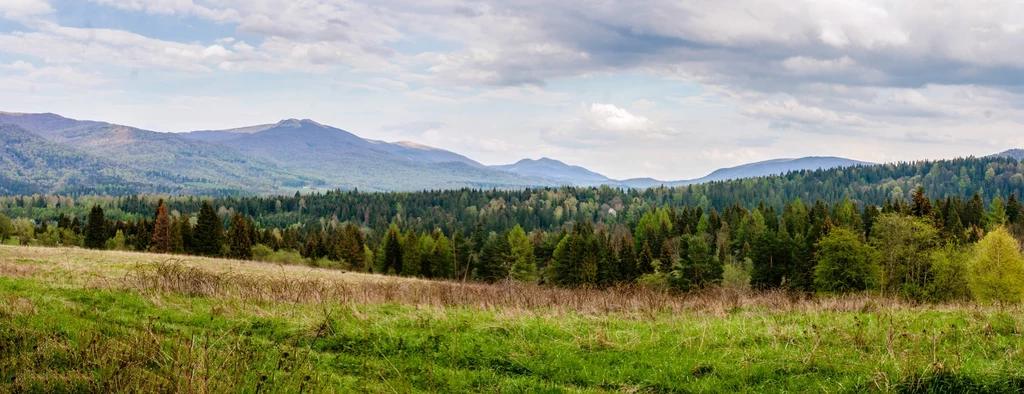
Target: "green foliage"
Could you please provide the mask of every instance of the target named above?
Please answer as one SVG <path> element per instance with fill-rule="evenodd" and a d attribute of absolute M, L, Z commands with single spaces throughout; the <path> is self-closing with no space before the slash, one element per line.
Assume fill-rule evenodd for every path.
<path fill-rule="evenodd" d="M 228 241 L 230 248 L 228 255 L 229 258 L 241 260 L 249 260 L 253 259 L 254 255 L 252 244 L 253 242 L 250 235 L 252 231 L 249 226 L 243 215 L 237 213 L 232 216 L 228 237 Z"/>
<path fill-rule="evenodd" d="M 931 270 L 932 279 L 926 286 L 923 299 L 930 302 L 963 301 L 970 300 L 972 297 L 968 280 L 968 267 L 971 257 L 971 248 L 950 244 L 931 252 Z"/>
<path fill-rule="evenodd" d="M 400 232 L 396 224 L 392 224 L 388 230 L 375 256 L 378 261 L 378 272 L 383 273 L 389 273 L 396 274 L 402 271 L 403 257 L 403 250 Z"/>
<path fill-rule="evenodd" d="M 115 236 L 105 241 L 104 248 L 108 250 L 125 251 L 129 250 L 126 238 L 122 230 L 117 230 Z"/>
<path fill-rule="evenodd" d="M 222 252 L 224 233 L 223 225 L 220 218 L 209 201 L 204 200 L 199 211 L 198 220 L 193 232 L 194 253 L 205 256 L 219 256 Z"/>
<path fill-rule="evenodd" d="M 561 240 L 553 253 L 552 264 L 553 279 L 555 283 L 562 286 L 571 287 L 596 284 L 599 246 L 593 232 L 593 227 L 588 223 L 581 223 L 577 222 L 573 227 L 572 231 Z"/>
<path fill-rule="evenodd" d="M 402 242 L 403 247 L 402 252 L 402 264 L 400 274 L 404 276 L 420 276 L 422 267 L 421 256 L 421 249 L 419 235 L 413 231 L 408 231 L 405 236 Z"/>
<path fill-rule="evenodd" d="M 492 232 L 484 243 L 483 247 L 479 255 L 477 266 L 475 270 L 475 275 L 477 279 L 485 282 L 492 283 L 505 279 L 509 277 L 510 262 L 510 249 L 507 237 L 496 233 Z"/>
<path fill-rule="evenodd" d="M 752 264 L 751 260 L 747 259 L 742 260 L 733 260 L 724 264 L 722 285 L 725 287 L 746 288 L 750 287 Z"/>
<path fill-rule="evenodd" d="M 974 256 L 970 263 L 968 279 L 973 296 L 980 302 L 1019 303 L 1024 297 L 1024 262 L 1021 258 L 1019 242 L 1003 227 L 997 227 L 974 246 Z"/>
<path fill-rule="evenodd" d="M 814 284 L 818 291 L 829 293 L 845 293 L 873 289 L 877 287 L 880 275 L 880 271 L 874 256 L 875 251 L 869 246 L 864 244 L 856 234 L 846 229 L 840 228 L 834 228 L 816 244 L 818 251 L 817 256 L 818 262 L 815 272 Z"/>
<path fill-rule="evenodd" d="M 85 236 L 85 247 L 93 249 L 102 249 L 106 243 L 107 237 L 107 225 L 103 209 L 97 205 L 94 205 L 90 213 L 86 223 Z"/>
<path fill-rule="evenodd" d="M 705 233 L 699 233 L 698 235 L 688 236 L 685 243 L 686 248 L 682 257 L 676 262 L 668 276 L 669 282 L 676 289 L 686 291 L 717 285 L 722 282 L 724 268 L 711 245 L 711 236 Z"/>
<path fill-rule="evenodd" d="M 0 243 L 6 243 L 9 238 L 14 234 L 14 227 L 10 218 L 0 213 Z"/>
<path fill-rule="evenodd" d="M 509 233 L 508 238 L 508 242 L 510 246 L 510 259 L 512 260 L 511 275 L 514 279 L 522 281 L 535 281 L 537 273 L 536 258 L 534 252 L 533 245 L 525 232 L 520 225 L 516 225 Z"/>
<path fill-rule="evenodd" d="M 881 269 L 880 287 L 883 293 L 902 296 L 910 299 L 921 300 L 926 297 L 926 291 L 934 276 L 932 270 L 933 252 L 939 245 L 939 231 L 926 219 L 894 213 L 880 215 L 875 220 L 871 232 L 870 244 L 877 251 L 878 263 Z M 922 212 L 930 212 L 930 208 L 926 210 L 922 208 Z"/>

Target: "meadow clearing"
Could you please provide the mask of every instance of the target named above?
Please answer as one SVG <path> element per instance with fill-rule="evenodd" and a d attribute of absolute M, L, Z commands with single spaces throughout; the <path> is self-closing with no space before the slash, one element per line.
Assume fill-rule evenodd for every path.
<path fill-rule="evenodd" d="M 401 278 L 305 267 L 193 257 L 64 248 L 0 246 L 0 392 L 268 392 L 638 392 L 1024 392 L 1024 324 L 1020 307 L 961 304 L 916 304 L 867 294 L 816 298 L 790 292 L 757 292 L 736 288 L 718 288 L 681 295 L 634 286 L 602 290 L 553 288 L 521 283 L 480 284 Z"/>

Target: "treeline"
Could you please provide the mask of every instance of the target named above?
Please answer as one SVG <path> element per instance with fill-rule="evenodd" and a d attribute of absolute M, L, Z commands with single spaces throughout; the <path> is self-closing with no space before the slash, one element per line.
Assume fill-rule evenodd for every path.
<path fill-rule="evenodd" d="M 549 229 L 512 223 L 496 232 L 479 219 L 470 231 L 421 230 L 400 215 L 379 233 L 353 222 L 327 221 L 270 227 L 239 211 L 196 199 L 197 211 L 171 211 L 172 205 L 159 200 L 150 218 L 139 217 L 134 220 L 111 219 L 100 205 L 94 205 L 84 223 L 75 216 L 60 215 L 54 224 L 44 219 L 0 217 L 0 239 L 16 238 L 23 244 L 64 245 L 291 262 L 403 276 L 484 281 L 520 280 L 560 286 L 610 286 L 634 283 L 685 291 L 724 284 L 749 286 L 760 289 L 786 288 L 797 291 L 837 293 L 871 290 L 922 301 L 969 299 L 1019 301 L 1024 293 L 1024 267 L 1016 238 L 1024 234 L 1024 206 L 1013 193 L 1005 200 L 997 195 L 986 204 L 978 192 L 968 199 L 950 196 L 930 200 L 923 187 L 915 190 L 908 201 L 887 198 L 881 205 L 860 205 L 849 199 L 831 204 L 818 200 L 810 205 L 797 198 L 778 209 L 764 203 L 748 209 L 738 202 L 721 209 L 669 204 L 647 210 L 634 221 L 572 220 Z"/>
<path fill-rule="evenodd" d="M 625 190 L 609 187 L 577 188 L 573 187 L 514 190 L 447 190 L 401 193 L 364 193 L 356 191 L 332 191 L 279 196 L 220 197 L 209 201 L 225 219 L 235 212 L 251 217 L 261 227 L 283 228 L 294 225 L 306 228 L 352 223 L 366 230 L 369 235 L 379 241 L 391 223 L 421 232 L 471 233 L 482 221 L 485 231 L 501 232 L 520 224 L 528 233 L 534 230 L 554 231 L 570 223 L 589 221 L 598 224 L 633 226 L 645 213 L 664 206 L 694 207 L 721 212 L 735 203 L 750 210 L 762 204 L 780 211 L 793 200 L 835 202 L 847 199 L 862 207 L 870 204 L 881 205 L 887 200 L 910 201 L 913 191 L 922 186 L 927 195 L 942 198 L 949 196 L 968 199 L 978 192 L 987 203 L 997 196 L 1024 194 L 1024 165 L 1010 158 L 967 158 L 963 159 L 891 164 L 811 171 L 800 171 L 778 176 L 717 182 L 672 188 L 663 187 L 641 190 Z M 152 219 L 158 199 L 164 199 L 171 212 L 198 212 L 203 199 L 191 196 L 82 196 L 75 198 L 36 195 L 17 197 L 0 197 L 0 211 L 12 217 L 57 220 L 60 215 L 85 217 L 93 205 L 101 205 L 110 219 L 133 221 L 139 218 Z"/>

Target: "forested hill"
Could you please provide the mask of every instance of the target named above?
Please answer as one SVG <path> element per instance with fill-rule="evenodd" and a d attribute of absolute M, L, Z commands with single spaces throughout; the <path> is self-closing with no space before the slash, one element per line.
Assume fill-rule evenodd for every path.
<path fill-rule="evenodd" d="M 848 199 L 862 207 L 867 204 L 882 205 L 887 199 L 909 201 L 915 188 L 922 186 L 928 195 L 940 199 L 950 196 L 969 198 L 978 192 L 987 202 L 995 196 L 1024 195 L 1024 164 L 1010 158 L 990 157 L 904 163 L 799 172 L 761 178 L 712 182 L 706 184 L 642 190 L 625 190 L 608 187 L 574 188 L 570 187 L 515 190 L 483 190 L 469 189 L 415 192 L 373 193 L 355 192 L 328 192 L 309 195 L 217 198 L 212 201 L 214 206 L 253 217 L 261 225 L 280 227 L 351 222 L 370 229 L 381 230 L 392 223 L 422 231 L 443 230 L 472 231 L 479 221 L 488 229 L 498 231 L 520 224 L 528 230 L 537 229 L 551 230 L 573 221 L 593 221 L 597 223 L 635 223 L 644 213 L 663 206 L 688 206 L 721 211 L 734 204 L 749 208 L 764 204 L 779 211 L 788 203 L 798 198 L 808 203 L 820 200 L 834 204 Z M 56 209 L 58 199 L 39 197 L 35 199 L 0 198 L 0 207 L 11 216 L 56 218 L 60 211 L 83 217 L 92 203 L 100 202 L 112 218 L 152 217 L 157 197 L 127 197 L 83 197 L 75 206 Z M 198 211 L 200 199 L 192 197 L 168 198 L 170 209 L 185 213 Z"/>

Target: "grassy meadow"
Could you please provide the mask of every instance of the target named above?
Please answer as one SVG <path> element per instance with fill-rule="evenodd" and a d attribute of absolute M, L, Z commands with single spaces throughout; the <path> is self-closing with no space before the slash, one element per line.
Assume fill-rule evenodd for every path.
<path fill-rule="evenodd" d="M 636 287 L 601 290 L 568 290 L 513 283 L 489 285 L 396 278 L 295 266 L 149 254 L 72 249 L 0 246 L 0 393 L 124 392 L 261 393 L 375 392 L 386 393 L 427 392 L 621 392 L 644 393 L 701 392 L 1024 392 L 1024 320 L 1019 307 L 984 307 L 973 305 L 917 305 L 869 295 L 812 298 L 781 292 L 761 293 L 725 288 L 680 296 Z"/>

